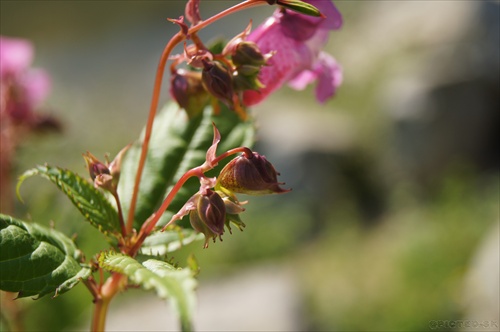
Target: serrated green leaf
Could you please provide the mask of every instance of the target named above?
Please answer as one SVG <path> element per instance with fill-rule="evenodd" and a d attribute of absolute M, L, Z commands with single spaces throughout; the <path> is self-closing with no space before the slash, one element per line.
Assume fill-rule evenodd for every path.
<path fill-rule="evenodd" d="M 179 109 L 176 103 L 170 101 L 156 117 L 147 158 L 142 178 L 135 214 L 134 225 L 136 229 L 155 211 L 175 182 L 189 169 L 201 165 L 205 160 L 206 152 L 212 143 L 213 135 L 212 121 L 221 133 L 222 139 L 219 145 L 219 152 L 243 145 L 250 147 L 253 143 L 254 135 L 253 121 L 243 121 L 233 112 L 222 105 L 220 115 L 213 115 L 212 107 L 207 107 L 199 116 L 189 120 L 184 111 Z M 128 151 L 122 163 L 121 174 L 118 190 L 122 203 L 124 215 L 128 214 L 144 133 L 142 133 L 141 138 Z M 199 188 L 199 183 L 197 179 L 190 179 L 172 202 L 168 210 L 174 213 L 178 211 L 182 206 Z M 219 171 L 228 160 L 218 166 Z"/>
<path fill-rule="evenodd" d="M 152 233 L 151 235 L 146 238 L 141 248 L 140 253 L 144 255 L 161 256 L 179 249 L 183 246 L 187 245 L 195 241 L 202 240 L 204 239 L 204 235 L 191 229 L 182 229 L 176 231 L 176 230 Z"/>
<path fill-rule="evenodd" d="M 120 226 L 117 212 L 104 195 L 103 193 L 98 190 L 89 182 L 73 172 L 56 167 L 46 165 L 44 166 L 38 166 L 25 172 L 19 179 L 17 187 L 18 192 L 21 185 L 27 178 L 37 175 L 44 177 L 56 185 L 71 201 L 91 224 L 105 234 L 120 234 Z"/>
<path fill-rule="evenodd" d="M 132 282 L 141 286 L 147 290 L 154 289 L 160 298 L 169 299 L 172 306 L 177 312 L 181 320 L 182 330 L 191 330 L 191 320 L 196 300 L 195 295 L 195 288 L 197 284 L 190 269 L 178 269 L 167 263 L 153 259 L 146 260 L 142 264 L 133 258 L 120 253 L 108 252 L 100 255 L 98 260 L 101 267 L 110 271 L 122 273 L 128 277 Z"/>
<path fill-rule="evenodd" d="M 87 279 L 91 273 L 90 268 L 80 266 L 81 253 L 67 236 L 55 230 L 46 228 L 38 224 L 23 222 L 6 215 L 0 214 L 0 289 L 12 292 L 19 292 L 19 297 L 36 296 L 41 297 L 54 291 L 56 295 L 66 292 L 77 284 L 80 279 Z"/>

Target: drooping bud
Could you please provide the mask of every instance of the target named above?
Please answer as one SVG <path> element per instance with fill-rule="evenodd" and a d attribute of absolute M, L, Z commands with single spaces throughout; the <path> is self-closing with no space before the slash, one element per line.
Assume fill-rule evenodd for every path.
<path fill-rule="evenodd" d="M 203 61 L 204 67 L 202 71 L 202 81 L 204 86 L 208 92 L 228 105 L 233 105 L 233 97 L 234 93 L 233 86 L 232 75 L 229 70 L 225 67 L 218 61 Z"/>
<path fill-rule="evenodd" d="M 202 76 L 200 72 L 196 72 L 183 70 L 178 70 L 175 74 L 171 76 L 170 94 L 177 102 L 179 106 L 185 110 L 189 118 L 192 119 L 202 112 L 209 100 L 209 95 L 202 85 Z"/>
<path fill-rule="evenodd" d="M 261 66 L 266 64 L 266 59 L 260 50 L 256 43 L 249 41 L 245 41 L 239 43 L 235 48 L 232 57 L 233 64 L 237 67 L 242 66 L 254 66 L 258 68 Z"/>
<path fill-rule="evenodd" d="M 253 151 L 252 155 L 243 154 L 229 162 L 221 171 L 215 188 L 224 192 L 235 193 L 240 193 L 252 195 L 257 195 L 279 193 L 283 193 L 291 191 L 280 187 L 283 183 L 276 182 L 278 173 L 270 162 L 263 156 Z"/>
<path fill-rule="evenodd" d="M 199 232 L 203 233 L 205 236 L 205 242 L 204 247 L 207 248 L 209 239 L 211 238 L 215 241 L 218 236 L 220 238 L 224 231 L 224 227 L 226 218 L 226 208 L 223 200 L 216 191 L 207 190 L 205 194 L 197 193 L 194 198 L 195 208 L 190 211 L 190 222 L 193 228 Z"/>

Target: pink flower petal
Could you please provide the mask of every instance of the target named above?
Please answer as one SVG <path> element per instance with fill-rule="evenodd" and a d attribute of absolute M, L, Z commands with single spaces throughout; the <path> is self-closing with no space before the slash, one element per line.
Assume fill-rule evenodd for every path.
<path fill-rule="evenodd" d="M 304 70 L 296 75 L 295 77 L 291 79 L 288 83 L 289 86 L 296 90 L 301 90 L 305 89 L 308 84 L 310 84 L 316 80 L 318 76 L 316 72 L 309 70 Z"/>
<path fill-rule="evenodd" d="M 342 82 L 343 77 L 342 70 L 340 66 L 335 59 L 326 53 L 322 52 L 319 54 L 318 61 L 313 68 L 316 73 L 318 78 L 318 82 L 315 90 L 316 98 L 320 103 L 324 103 L 328 99 L 334 96 L 335 92 Z"/>
<path fill-rule="evenodd" d="M 268 25 L 265 34 L 255 36 L 262 38 L 256 39 L 249 35 L 248 41 L 254 41 L 258 44 L 260 51 L 264 54 L 274 51 L 275 53 L 268 61 L 266 66 L 263 67 L 259 75 L 259 80 L 265 87 L 257 91 L 246 90 L 243 96 L 243 103 L 248 106 L 257 104 L 263 100 L 270 94 L 279 88 L 298 72 L 311 65 L 312 61 L 312 56 L 305 44 L 292 39 L 284 37 L 281 28 L 279 24 Z"/>
<path fill-rule="evenodd" d="M 15 75 L 18 73 L 23 71 L 29 67 L 33 59 L 33 45 L 29 41 L 22 39 L 17 39 L 0 36 L 0 77 L 5 77 L 5 75 Z"/>
<path fill-rule="evenodd" d="M 278 10 L 267 20 L 246 38 L 256 43 L 263 54 L 274 52 L 274 54 L 260 72 L 258 79 L 265 87 L 257 91 L 245 91 L 243 95 L 243 104 L 247 106 L 258 104 L 287 82 L 295 89 L 303 89 L 315 80 L 319 80 L 316 90 L 317 99 L 322 102 L 334 95 L 335 91 L 342 79 L 341 70 L 334 59 L 321 52 L 328 39 L 329 30 L 338 29 L 342 24 L 342 17 L 333 2 L 325 0 L 307 0 L 307 2 L 317 7 L 327 18 L 312 17 L 286 10 Z"/>

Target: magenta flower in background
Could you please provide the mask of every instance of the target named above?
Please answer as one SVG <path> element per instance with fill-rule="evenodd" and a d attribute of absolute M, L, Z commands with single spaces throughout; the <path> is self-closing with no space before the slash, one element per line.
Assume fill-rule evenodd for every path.
<path fill-rule="evenodd" d="M 259 27 L 248 36 L 247 40 L 255 42 L 263 54 L 274 51 L 274 55 L 268 61 L 266 66 L 261 69 L 259 80 L 265 87 L 257 91 L 251 90 L 245 91 L 243 95 L 243 104 L 247 106 L 255 105 L 263 100 L 270 94 L 281 87 L 285 83 L 296 89 L 303 89 L 313 81 L 317 81 L 315 92 L 317 100 L 322 103 L 334 95 L 337 88 L 342 83 L 342 70 L 334 58 L 321 50 L 327 42 L 329 32 L 340 28 L 342 24 L 342 18 L 340 13 L 332 2 L 328 0 L 304 0 L 319 9 L 326 18 L 313 17 L 283 9 L 279 9 Z"/>
<path fill-rule="evenodd" d="M 28 40 L 11 38 L 0 36 L 0 82 L 1 86 L 0 105 L 0 114 L 3 122 L 9 120 L 17 124 L 34 124 L 38 118 L 34 110 L 49 93 L 51 86 L 50 76 L 43 70 L 30 68 L 34 54 L 33 46 Z"/>
<path fill-rule="evenodd" d="M 57 119 L 49 115 L 35 112 L 39 105 L 47 96 L 51 87 L 50 77 L 44 70 L 31 68 L 34 52 L 32 43 L 26 40 L 0 36 L 0 211 L 4 212 L 13 210 L 13 203 L 10 178 L 12 170 L 12 165 L 17 147 L 27 132 L 34 130 L 60 130 L 60 124 Z"/>

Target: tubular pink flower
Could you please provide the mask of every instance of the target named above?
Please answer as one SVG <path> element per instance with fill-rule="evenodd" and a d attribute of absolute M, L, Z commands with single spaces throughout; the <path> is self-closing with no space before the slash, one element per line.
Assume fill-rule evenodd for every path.
<path fill-rule="evenodd" d="M 282 9 L 278 10 L 260 26 L 248 36 L 247 40 L 255 42 L 263 54 L 273 52 L 275 53 L 268 61 L 266 66 L 261 69 L 259 80 L 265 87 L 257 91 L 251 90 L 244 92 L 243 99 L 244 105 L 249 106 L 259 103 L 285 83 L 290 83 L 291 87 L 297 89 L 303 89 L 307 84 L 317 81 L 316 92 L 316 97 L 320 102 L 324 102 L 335 94 L 337 87 L 341 84 L 342 78 L 341 68 L 333 57 L 321 51 L 328 39 L 329 32 L 340 28 L 342 24 L 342 16 L 331 1 L 319 0 L 305 0 L 309 3 L 317 7 L 326 18 L 313 17 Z"/>

